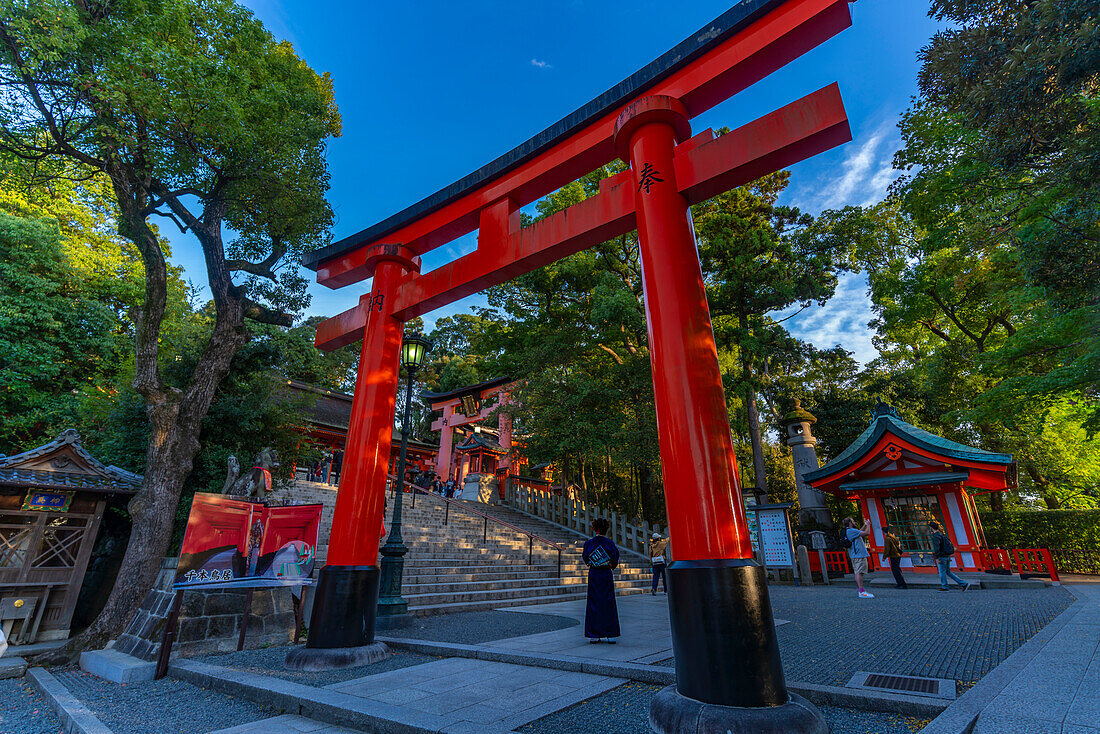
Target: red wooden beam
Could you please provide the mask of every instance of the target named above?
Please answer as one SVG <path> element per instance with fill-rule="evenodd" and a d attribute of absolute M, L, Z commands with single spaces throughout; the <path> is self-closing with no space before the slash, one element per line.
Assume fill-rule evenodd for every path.
<path fill-rule="evenodd" d="M 368 277 L 366 248 L 379 242 L 399 242 L 418 254 L 426 253 L 478 228 L 481 210 L 507 197 L 519 208 L 617 158 L 612 141 L 615 121 L 620 111 L 641 95 L 666 95 L 679 98 L 692 118 L 754 83 L 851 25 L 848 0 L 789 0 L 684 67 L 632 97 L 628 97 L 608 113 L 535 156 L 524 158 L 520 164 L 448 203 L 372 239 L 354 242 L 317 267 L 318 282 L 331 288 L 343 287 Z"/>
<path fill-rule="evenodd" d="M 413 277 L 399 288 L 391 313 L 402 322 L 635 229 L 634 189 L 629 175 L 617 175 L 601 182 L 600 193 L 520 230 L 513 201 L 504 200 L 482 210 L 478 249 L 433 271 Z M 852 139 L 837 85 L 833 84 L 715 139 L 708 130 L 681 144 L 676 151 L 676 176 L 681 192 L 691 205 Z M 316 346 L 328 351 L 360 339 L 365 325 L 365 312 L 359 305 L 320 324 L 317 331 Z"/>

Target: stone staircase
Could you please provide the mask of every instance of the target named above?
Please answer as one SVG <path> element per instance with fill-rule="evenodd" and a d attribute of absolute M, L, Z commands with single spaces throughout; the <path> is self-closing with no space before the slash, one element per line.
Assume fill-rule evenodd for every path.
<path fill-rule="evenodd" d="M 561 554 L 561 577 L 558 573 L 559 552 L 543 543 L 529 541 L 527 536 L 452 505 L 448 513 L 443 500 L 435 495 L 418 495 L 415 508 L 410 506 L 411 494 L 404 495 L 402 538 L 411 551 L 405 558 L 404 596 L 416 616 L 462 611 L 476 611 L 585 598 L 587 570 L 580 559 L 584 536 L 531 517 L 507 507 L 469 502 L 459 503 L 552 541 L 566 549 Z M 321 564 L 327 556 L 328 538 L 337 489 L 318 483 L 299 481 L 274 493 L 273 500 L 324 504 L 317 558 Z M 618 596 L 647 592 L 650 576 L 649 562 L 635 553 L 623 553 L 615 576 Z M 393 494 L 388 494 L 387 530 L 392 510 Z"/>

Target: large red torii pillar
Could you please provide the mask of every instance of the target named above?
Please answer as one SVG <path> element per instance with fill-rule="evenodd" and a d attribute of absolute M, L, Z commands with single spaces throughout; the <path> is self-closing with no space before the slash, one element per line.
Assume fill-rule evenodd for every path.
<path fill-rule="evenodd" d="M 319 325 L 316 344 L 326 350 L 364 339 L 345 461 L 330 543 L 329 564 L 322 569 L 307 646 L 315 650 L 344 650 L 372 643 L 377 587 L 377 529 L 380 525 L 397 384 L 397 353 L 401 322 L 634 229 L 638 229 L 667 510 L 677 560 L 667 569 L 677 685 L 660 693 L 651 710 L 651 725 L 658 731 L 827 731 L 816 709 L 786 691 L 764 574 L 752 556 L 707 301 L 688 206 L 850 140 L 850 130 L 835 83 L 716 139 L 709 129 L 691 138 L 689 121 L 850 25 L 847 0 L 743 0 L 688 40 L 543 133 L 453 185 L 377 225 L 307 256 L 304 264 L 317 270 L 320 283 L 336 288 L 374 276 L 373 290 L 356 307 Z M 617 157 L 627 161 L 631 169 L 603 181 L 597 195 L 522 229 L 518 209 Z M 420 275 L 418 256 L 477 228 L 478 250 L 433 271 Z"/>

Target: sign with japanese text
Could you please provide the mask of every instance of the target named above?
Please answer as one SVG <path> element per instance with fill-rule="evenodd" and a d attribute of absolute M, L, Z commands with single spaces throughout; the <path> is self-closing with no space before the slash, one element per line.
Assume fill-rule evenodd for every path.
<path fill-rule="evenodd" d="M 76 492 L 70 491 L 53 491 L 31 490 L 26 496 L 21 509 L 27 510 L 67 512 Z"/>
<path fill-rule="evenodd" d="M 192 504 L 176 573 L 175 588 L 200 586 L 255 587 L 286 585 L 308 580 L 312 574 L 322 505 L 297 505 L 269 507 L 258 501 L 216 494 L 196 493 Z"/>

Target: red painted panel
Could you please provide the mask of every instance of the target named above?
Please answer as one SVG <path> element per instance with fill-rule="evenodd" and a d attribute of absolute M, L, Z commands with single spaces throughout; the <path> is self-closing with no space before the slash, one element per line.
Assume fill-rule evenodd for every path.
<path fill-rule="evenodd" d="M 312 572 L 322 505 L 306 505 L 269 507 L 258 501 L 205 493 L 196 493 L 193 500 L 176 573 L 176 583 L 189 585 L 231 582 L 245 582 L 290 577 L 308 578 Z"/>

